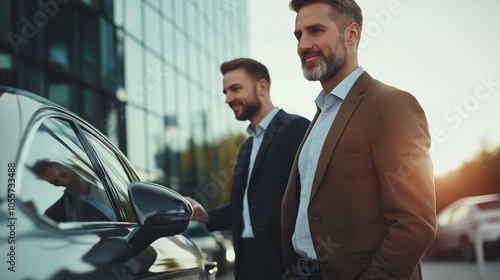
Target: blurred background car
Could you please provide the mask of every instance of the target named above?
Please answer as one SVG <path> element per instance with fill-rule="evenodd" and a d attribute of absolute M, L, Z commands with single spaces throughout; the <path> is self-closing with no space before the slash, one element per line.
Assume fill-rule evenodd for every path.
<path fill-rule="evenodd" d="M 235 255 L 232 240 L 227 235 L 220 231 L 209 232 L 207 229 L 205 224 L 197 221 L 191 221 L 186 230 L 181 234 L 193 241 L 207 256 L 207 260 L 217 262 L 218 270 L 218 275 L 221 275 L 225 273 L 234 265 Z"/>
<path fill-rule="evenodd" d="M 452 203 L 443 209 L 438 215 L 438 223 L 436 239 L 426 255 L 430 258 L 457 257 L 467 261 L 474 261 L 476 256 L 475 245 L 476 236 L 480 231 L 483 242 L 483 248 L 486 257 L 499 255 L 500 251 L 500 194 L 485 195 L 461 198 Z"/>
<path fill-rule="evenodd" d="M 0 86 L 0 128 L 1 134 L 0 159 L 0 226 L 5 230 L 0 230 L 0 250 L 3 255 L 0 267 L 0 279 L 154 279 L 215 279 L 217 268 L 214 263 L 206 260 L 197 245 L 180 234 L 188 225 L 192 215 L 192 208 L 185 198 L 171 189 L 153 183 L 141 182 L 136 172 L 122 153 L 110 143 L 108 139 L 85 121 L 69 111 L 41 97 L 22 90 Z"/>

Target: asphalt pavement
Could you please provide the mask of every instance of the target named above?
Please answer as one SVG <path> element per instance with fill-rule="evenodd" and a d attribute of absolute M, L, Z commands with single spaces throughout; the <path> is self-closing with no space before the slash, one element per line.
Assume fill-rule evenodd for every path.
<path fill-rule="evenodd" d="M 487 260 L 485 263 L 485 267 L 483 277 L 479 277 L 479 271 L 478 266 L 476 263 L 460 261 L 424 261 L 422 267 L 424 280 L 500 280 L 500 260 Z"/>
<path fill-rule="evenodd" d="M 496 259 L 497 260 L 490 260 L 486 261 L 485 266 L 484 277 L 481 279 L 478 272 L 478 266 L 474 263 L 459 261 L 425 261 L 422 263 L 423 277 L 424 280 L 500 280 L 500 260 Z M 220 280 L 234 280 L 233 271 L 229 271 L 216 279 Z"/>

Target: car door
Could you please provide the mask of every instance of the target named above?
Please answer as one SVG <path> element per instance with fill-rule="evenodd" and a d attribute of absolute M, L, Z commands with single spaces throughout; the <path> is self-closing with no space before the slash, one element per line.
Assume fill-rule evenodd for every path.
<path fill-rule="evenodd" d="M 134 170 L 130 165 L 125 157 L 117 150 L 103 137 L 98 133 L 87 126 L 82 125 L 82 133 L 91 145 L 94 154 L 103 173 L 105 180 L 116 199 L 120 216 L 126 221 L 130 223 L 137 223 L 136 218 L 132 210 L 130 200 L 127 194 L 128 185 L 133 181 L 139 179 Z M 168 238 L 161 238 L 154 242 L 151 246 L 159 257 L 153 265 L 160 273 L 162 266 L 165 273 L 170 272 L 175 272 L 177 279 L 196 279 L 200 278 L 199 263 L 202 257 L 199 251 L 192 242 L 182 236 L 176 236 Z"/>
<path fill-rule="evenodd" d="M 131 229 L 131 225 L 120 223 L 116 211 L 116 206 L 97 172 L 77 132 L 77 127 L 71 118 L 59 113 L 52 113 L 46 110 L 33 117 L 33 121 L 26 132 L 19 154 L 19 200 L 25 213 L 24 217 L 19 217 L 17 249 L 19 267 L 15 275 L 21 279 L 77 279 L 89 276 L 95 276 L 112 278 L 113 272 L 110 268 L 97 268 L 95 258 L 89 258 L 95 245 L 105 238 L 113 236 L 125 236 Z"/>
<path fill-rule="evenodd" d="M 470 210 L 470 205 L 458 205 L 453 209 L 451 213 L 449 222 L 446 226 L 441 229 L 443 233 L 444 238 L 442 240 L 444 248 L 448 250 L 452 250 L 459 249 L 464 236 L 467 236 L 468 228 L 468 222 L 467 218 L 469 214 Z"/>
<path fill-rule="evenodd" d="M 17 230 L 18 242 L 16 249 L 19 267 L 15 275 L 17 279 L 139 279 L 160 277 L 164 279 L 199 279 L 203 273 L 200 269 L 200 260 L 192 244 L 180 237 L 160 238 L 140 253 L 134 255 L 123 240 L 137 226 L 127 190 L 127 184 L 136 179 L 130 167 L 124 168 L 119 159 L 112 156 L 118 154 L 109 143 L 104 143 L 101 136 L 90 127 L 70 115 L 57 111 L 45 110 L 34 117 L 25 137 L 19 155 L 19 196 L 21 213 L 19 217 Z"/>
<path fill-rule="evenodd" d="M 446 251 L 451 249 L 453 245 L 452 241 L 454 232 L 453 229 L 453 225 L 451 219 L 453 213 L 456 208 L 455 206 L 448 206 L 443 210 L 439 213 L 437 223 L 438 221 L 438 226 L 437 231 L 436 238 L 434 242 L 434 246 L 437 246 L 438 251 Z"/>

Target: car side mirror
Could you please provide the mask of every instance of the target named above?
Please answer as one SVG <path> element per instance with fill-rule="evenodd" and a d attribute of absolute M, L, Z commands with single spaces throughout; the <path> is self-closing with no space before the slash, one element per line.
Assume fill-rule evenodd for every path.
<path fill-rule="evenodd" d="M 172 236 L 182 233 L 188 225 L 191 219 L 193 211 L 190 203 L 182 196 L 176 192 L 163 186 L 157 184 L 144 182 L 134 182 L 129 187 L 129 194 L 133 208 L 138 220 L 139 225 L 127 236 L 126 243 L 134 253 L 139 253 L 156 240 L 161 237 Z"/>

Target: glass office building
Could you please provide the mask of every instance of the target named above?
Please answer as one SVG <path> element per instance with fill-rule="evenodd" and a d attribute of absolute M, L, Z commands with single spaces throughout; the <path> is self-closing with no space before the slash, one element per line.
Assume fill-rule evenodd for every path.
<path fill-rule="evenodd" d="M 48 98 L 80 115 L 107 135 L 129 158 L 144 180 L 158 182 L 181 192 L 216 201 L 228 195 L 222 190 L 228 185 L 239 142 L 242 140 L 243 124 L 235 121 L 233 113 L 225 103 L 219 66 L 223 61 L 248 55 L 247 6 L 246 0 L 46 0 L 41 1 L 23 0 L 2 0 L 0 4 L 0 84 L 26 89 Z"/>

